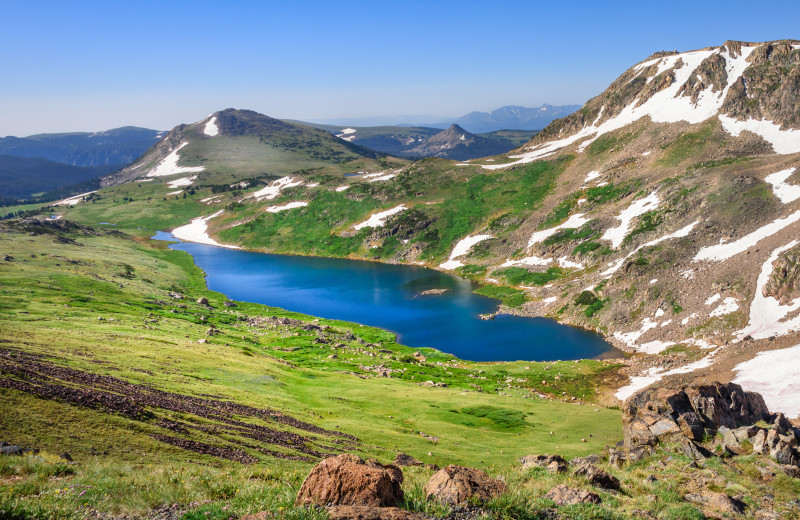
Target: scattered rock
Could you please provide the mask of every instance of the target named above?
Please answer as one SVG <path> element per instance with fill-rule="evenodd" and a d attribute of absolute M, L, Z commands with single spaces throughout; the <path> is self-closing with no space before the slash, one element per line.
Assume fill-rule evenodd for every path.
<path fill-rule="evenodd" d="M 332 506 L 341 505 L 383 507 L 396 506 L 403 498 L 401 487 L 403 478 L 401 470 L 394 466 L 385 466 L 371 460 L 367 462 L 352 454 L 344 454 L 325 459 L 314 467 L 303 483 L 296 499 L 295 505 L 311 505 Z"/>
<path fill-rule="evenodd" d="M 69 462 L 72 462 L 73 460 L 70 454 L 66 452 L 63 453 L 59 455 L 60 458 Z"/>
<path fill-rule="evenodd" d="M 394 465 L 399 466 L 423 466 L 423 462 L 407 454 L 403 453 L 399 453 L 396 457 L 394 461 Z"/>
<path fill-rule="evenodd" d="M 201 297 L 197 299 L 197 304 L 207 306 L 209 305 L 209 300 L 205 297 Z"/>
<path fill-rule="evenodd" d="M 578 457 L 574 458 L 569 461 L 569 465 L 574 466 L 581 466 L 585 464 L 595 464 L 601 459 L 597 454 L 592 454 L 584 457 Z"/>
<path fill-rule="evenodd" d="M 227 300 L 223 302 L 223 304 L 224 306 L 229 308 L 232 307 L 237 307 L 237 304 L 233 301 Z"/>
<path fill-rule="evenodd" d="M 601 500 L 600 496 L 589 491 L 572 488 L 566 485 L 563 484 L 553 487 L 544 497 L 551 500 L 560 506 L 582 503 L 600 504 Z"/>
<path fill-rule="evenodd" d="M 482 502 L 486 501 L 507 491 L 507 486 L 503 481 L 492 478 L 484 472 L 477 469 L 454 465 L 450 465 L 436 472 L 426 484 L 425 489 L 426 497 L 432 497 L 450 504 L 460 504 L 472 498 Z"/>
<path fill-rule="evenodd" d="M 559 455 L 528 455 L 520 459 L 523 469 L 527 469 L 537 467 L 542 467 L 553 473 L 558 473 L 565 472 L 568 466 L 567 461 Z"/>
<path fill-rule="evenodd" d="M 585 476 L 592 485 L 600 488 L 612 490 L 620 490 L 620 481 L 612 475 L 590 463 L 577 467 L 577 469 L 572 473 L 577 476 Z"/>
<path fill-rule="evenodd" d="M 688 501 L 704 505 L 717 511 L 729 514 L 742 514 L 747 506 L 741 501 L 731 497 L 725 493 L 717 492 L 710 492 L 706 491 L 699 494 L 687 494 L 685 498 Z"/>
<path fill-rule="evenodd" d="M 0 454 L 5 455 L 23 455 L 23 448 L 17 445 L 9 445 L 0 447 Z"/>
<path fill-rule="evenodd" d="M 681 449 L 684 455 L 696 461 L 698 460 L 702 461 L 713 456 L 713 455 L 710 451 L 693 441 L 686 438 L 682 439 Z"/>
<path fill-rule="evenodd" d="M 427 517 L 396 507 L 381 507 L 359 506 L 334 506 L 327 509 L 330 520 L 425 520 Z"/>

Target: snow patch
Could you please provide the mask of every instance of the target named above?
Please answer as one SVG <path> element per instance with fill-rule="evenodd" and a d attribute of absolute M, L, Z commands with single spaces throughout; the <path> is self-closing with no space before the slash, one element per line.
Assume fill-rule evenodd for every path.
<path fill-rule="evenodd" d="M 212 239 L 207 232 L 208 221 L 222 214 L 224 210 L 220 210 L 213 214 L 205 217 L 199 217 L 191 220 L 189 224 L 176 228 L 171 232 L 175 237 L 181 240 L 198 243 L 234 249 L 241 249 L 237 246 L 221 244 Z"/>
<path fill-rule="evenodd" d="M 349 189 L 350 186 L 348 185 L 345 185 L 335 188 L 336 193 L 337 192 L 342 192 L 348 189 Z"/>
<path fill-rule="evenodd" d="M 190 167 L 178 166 L 178 162 L 180 159 L 179 151 L 190 143 L 185 141 L 169 154 L 152 170 L 147 175 L 147 177 L 154 177 L 167 176 L 179 174 L 200 172 L 204 170 L 205 166 Z"/>
<path fill-rule="evenodd" d="M 554 296 L 553 297 L 549 297 L 542 300 L 543 303 L 548 304 L 555 302 L 558 298 Z"/>
<path fill-rule="evenodd" d="M 772 235 L 782 230 L 792 224 L 800 220 L 800 211 L 797 211 L 786 217 L 778 219 L 733 242 L 720 244 L 701 248 L 692 261 L 695 262 L 704 260 L 711 261 L 724 261 L 756 245 L 759 241 Z"/>
<path fill-rule="evenodd" d="M 341 133 L 345 135 L 353 134 L 357 132 L 357 130 L 352 128 L 348 128 L 341 129 Z"/>
<path fill-rule="evenodd" d="M 272 182 L 267 186 L 251 194 L 245 198 L 255 197 L 257 201 L 266 200 L 271 200 L 275 198 L 285 189 L 291 187 L 299 186 L 303 184 L 302 181 L 297 180 L 293 177 L 287 177 L 283 177 Z"/>
<path fill-rule="evenodd" d="M 168 188 L 172 188 L 172 189 L 180 187 L 188 186 L 192 185 L 197 177 L 196 175 L 189 177 L 185 177 L 174 180 L 167 183 Z"/>
<path fill-rule="evenodd" d="M 731 297 L 725 298 L 721 304 L 710 313 L 710 317 L 716 317 L 725 315 L 737 311 L 739 308 L 738 302 L 735 298 Z"/>
<path fill-rule="evenodd" d="M 742 386 L 748 390 L 760 393 L 763 397 L 769 409 L 775 412 L 782 412 L 789 418 L 800 418 L 800 345 L 795 346 L 783 349 L 761 352 L 752 359 L 738 365 L 733 369 L 737 374 L 733 382 Z"/>
<path fill-rule="evenodd" d="M 624 401 L 638 391 L 651 385 L 666 377 L 673 375 L 689 373 L 699 369 L 708 367 L 713 363 L 714 357 L 721 347 L 702 359 L 675 369 L 666 371 L 661 367 L 652 367 L 642 376 L 631 377 L 629 385 L 621 388 L 615 393 L 615 397 Z"/>
<path fill-rule="evenodd" d="M 728 116 L 720 114 L 718 117 L 724 129 L 734 137 L 738 137 L 745 130 L 755 134 L 759 136 L 771 144 L 775 153 L 783 155 L 796 153 L 800 152 L 800 130 L 781 130 L 780 125 L 774 123 L 768 120 L 761 120 L 749 119 L 745 121 L 740 121 Z"/>
<path fill-rule="evenodd" d="M 569 217 L 569 219 L 563 223 L 555 227 L 545 230 L 533 233 L 530 238 L 528 244 L 528 248 L 535 244 L 543 241 L 561 229 L 570 228 L 579 228 L 590 221 L 584 217 L 584 214 L 576 214 Z"/>
<path fill-rule="evenodd" d="M 271 206 L 266 208 L 266 212 L 273 213 L 277 213 L 283 211 L 308 206 L 308 202 L 302 201 L 293 201 L 295 202 L 290 202 L 283 205 L 277 206 Z"/>
<path fill-rule="evenodd" d="M 204 131 L 205 135 L 212 137 L 219 135 L 219 129 L 216 123 L 216 116 L 212 116 L 209 120 L 204 127 Z"/>
<path fill-rule="evenodd" d="M 544 266 L 549 264 L 553 262 L 553 259 L 547 258 L 548 259 L 532 256 L 516 260 L 508 260 L 499 266 L 501 267 L 528 266 Z"/>
<path fill-rule="evenodd" d="M 718 301 L 721 299 L 721 294 L 717 293 L 705 300 L 704 305 L 709 306 Z"/>
<path fill-rule="evenodd" d="M 492 235 L 482 234 L 483 235 L 468 236 L 460 240 L 453 249 L 448 260 L 440 265 L 440 268 L 451 270 L 464 265 L 463 263 L 455 259 L 468 253 L 475 244 L 494 237 Z"/>
<path fill-rule="evenodd" d="M 83 198 L 91 194 L 96 192 L 97 190 L 84 193 L 62 200 L 58 202 L 54 203 L 54 205 L 75 205 L 81 202 Z"/>
<path fill-rule="evenodd" d="M 630 230 L 630 225 L 633 219 L 657 207 L 660 201 L 655 191 L 645 198 L 635 201 L 627 208 L 620 213 L 616 218 L 620 221 L 620 225 L 616 227 L 607 229 L 601 237 L 602 240 L 608 240 L 612 242 L 612 246 L 615 250 L 620 246 Z"/>
<path fill-rule="evenodd" d="M 786 183 L 785 181 L 795 172 L 796 168 L 794 167 L 784 170 L 768 175 L 764 180 L 773 186 L 772 190 L 776 197 L 780 199 L 782 203 L 787 204 L 800 198 L 800 186 Z"/>
<path fill-rule="evenodd" d="M 166 196 L 176 195 L 181 193 L 184 191 L 182 190 L 176 190 L 178 191 L 174 191 L 166 193 Z"/>
<path fill-rule="evenodd" d="M 354 226 L 355 230 L 359 230 L 366 227 L 376 228 L 384 225 L 387 218 L 408 209 L 404 204 L 395 207 L 372 215 L 366 220 Z"/>
<path fill-rule="evenodd" d="M 593 180 L 600 177 L 601 175 L 599 171 L 592 171 L 587 174 L 587 175 L 583 182 L 584 184 L 588 183 Z"/>
<path fill-rule="evenodd" d="M 567 257 L 562 257 L 558 259 L 558 263 L 561 267 L 566 268 L 583 269 L 584 267 L 582 263 L 570 261 Z"/>

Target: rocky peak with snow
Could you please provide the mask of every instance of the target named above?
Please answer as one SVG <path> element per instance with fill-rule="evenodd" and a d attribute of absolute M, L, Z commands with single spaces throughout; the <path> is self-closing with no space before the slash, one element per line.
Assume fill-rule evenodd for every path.
<path fill-rule="evenodd" d="M 479 156 L 487 156 L 501 153 L 508 148 L 501 142 L 473 134 L 465 130 L 457 124 L 452 124 L 450 127 L 426 139 L 416 146 L 404 152 L 404 155 L 414 157 L 438 157 L 459 160 L 464 160 Z"/>

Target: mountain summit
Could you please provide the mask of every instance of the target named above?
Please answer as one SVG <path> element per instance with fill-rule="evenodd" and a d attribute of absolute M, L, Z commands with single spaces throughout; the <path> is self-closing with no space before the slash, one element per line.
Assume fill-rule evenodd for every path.
<path fill-rule="evenodd" d="M 465 160 L 477 157 L 482 157 L 500 154 L 508 150 L 507 144 L 502 142 L 468 132 L 458 125 L 454 124 L 448 128 L 428 138 L 418 145 L 403 152 L 404 157 L 428 157 L 432 156 L 457 160 Z"/>

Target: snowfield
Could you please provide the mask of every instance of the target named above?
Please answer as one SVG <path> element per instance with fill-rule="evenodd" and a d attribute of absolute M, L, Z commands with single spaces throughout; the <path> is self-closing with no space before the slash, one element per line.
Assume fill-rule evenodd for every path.
<path fill-rule="evenodd" d="M 189 177 L 185 177 L 174 180 L 167 183 L 167 187 L 173 189 L 175 188 L 188 186 L 192 185 L 197 178 L 197 175 Z"/>
<path fill-rule="evenodd" d="M 755 246 L 758 242 L 782 230 L 792 224 L 800 220 L 800 211 L 797 211 L 784 218 L 780 218 L 768 224 L 733 242 L 720 244 L 701 248 L 694 258 L 693 262 L 704 261 L 724 261 Z"/>
<path fill-rule="evenodd" d="M 764 180 L 768 183 L 772 185 L 772 190 L 776 197 L 780 199 L 782 203 L 787 204 L 792 202 L 800 198 L 800 186 L 789 184 L 785 182 L 797 169 L 793 167 L 766 176 Z"/>
<path fill-rule="evenodd" d="M 234 249 L 241 249 L 237 246 L 221 244 L 212 239 L 207 232 L 208 221 L 222 214 L 224 210 L 220 210 L 213 214 L 205 217 L 199 217 L 191 220 L 189 224 L 176 228 L 171 232 L 175 237 L 181 240 L 198 243 Z"/>
<path fill-rule="evenodd" d="M 767 120 L 759 120 L 749 119 L 745 121 L 740 121 L 725 115 L 720 114 L 719 119 L 724 129 L 734 137 L 738 137 L 742 131 L 748 131 L 759 136 L 771 144 L 775 153 L 786 155 L 800 152 L 800 130 L 781 130 L 779 125 Z"/>
<path fill-rule="evenodd" d="M 761 352 L 752 359 L 736 366 L 734 370 L 737 374 L 733 382 L 740 385 L 747 390 L 761 393 L 770 411 L 777 412 L 783 412 L 788 418 L 800 418 L 800 344 L 790 348 Z"/>
<path fill-rule="evenodd" d="M 601 237 L 601 240 L 610 240 L 613 248 L 616 249 L 620 246 L 630 230 L 630 225 L 634 218 L 642 215 L 647 212 L 657 208 L 660 201 L 655 191 L 643 199 L 635 201 L 627 208 L 620 213 L 616 218 L 620 221 L 620 225 L 616 227 L 607 229 Z"/>
<path fill-rule="evenodd" d="M 304 182 L 297 180 L 293 177 L 286 176 L 272 182 L 267 186 L 249 195 L 248 197 L 255 197 L 257 201 L 267 200 L 271 200 L 275 198 L 285 189 L 291 187 L 301 186 Z"/>
<path fill-rule="evenodd" d="M 157 177 L 175 175 L 179 174 L 200 172 L 204 170 L 204 166 L 190 167 L 177 166 L 180 159 L 179 151 L 190 143 L 185 141 L 169 154 L 152 170 L 147 175 L 147 177 Z"/>
<path fill-rule="evenodd" d="M 84 193 L 62 200 L 58 202 L 54 203 L 54 205 L 75 205 L 81 202 L 83 198 L 91 194 L 96 192 L 97 190 Z"/>
<path fill-rule="evenodd" d="M 605 278 L 610 278 L 623 265 L 626 260 L 635 254 L 641 249 L 652 246 L 667 240 L 675 238 L 682 238 L 688 236 L 690 233 L 699 222 L 698 220 L 670 234 L 658 238 L 641 245 L 624 257 L 608 264 L 609 269 L 599 274 Z"/>
<path fill-rule="evenodd" d="M 212 116 L 209 120 L 204 127 L 204 131 L 205 135 L 212 137 L 216 136 L 220 133 L 218 127 L 216 124 L 216 116 Z"/>
<path fill-rule="evenodd" d="M 449 270 L 453 270 L 464 265 L 463 263 L 455 259 L 461 256 L 466 255 L 475 244 L 494 237 L 492 235 L 482 234 L 483 235 L 468 236 L 458 242 L 451 253 L 448 260 L 440 265 L 440 268 Z"/>
<path fill-rule="evenodd" d="M 408 209 L 404 204 L 395 207 L 372 215 L 366 220 L 354 226 L 355 230 L 359 230 L 366 227 L 370 227 L 375 228 L 384 226 L 386 221 L 389 217 Z"/>
<path fill-rule="evenodd" d="M 615 397 L 624 401 L 638 391 L 651 385 L 666 377 L 673 375 L 689 373 L 699 369 L 708 367 L 713 363 L 714 357 L 721 347 L 705 357 L 692 363 L 667 371 L 660 367 L 654 367 L 649 369 L 645 375 L 632 377 L 629 384 L 621 388 L 615 393 Z"/>
<path fill-rule="evenodd" d="M 290 202 L 283 205 L 277 206 L 272 206 L 268 207 L 265 211 L 271 213 L 277 213 L 283 211 L 308 206 L 308 202 L 302 201 L 293 201 L 295 202 Z"/>
<path fill-rule="evenodd" d="M 584 214 L 576 214 L 569 217 L 569 219 L 563 223 L 555 227 L 533 233 L 528 242 L 528 248 L 535 244 L 543 241 L 557 232 L 562 229 L 571 228 L 579 228 L 591 220 L 584 218 Z"/>

